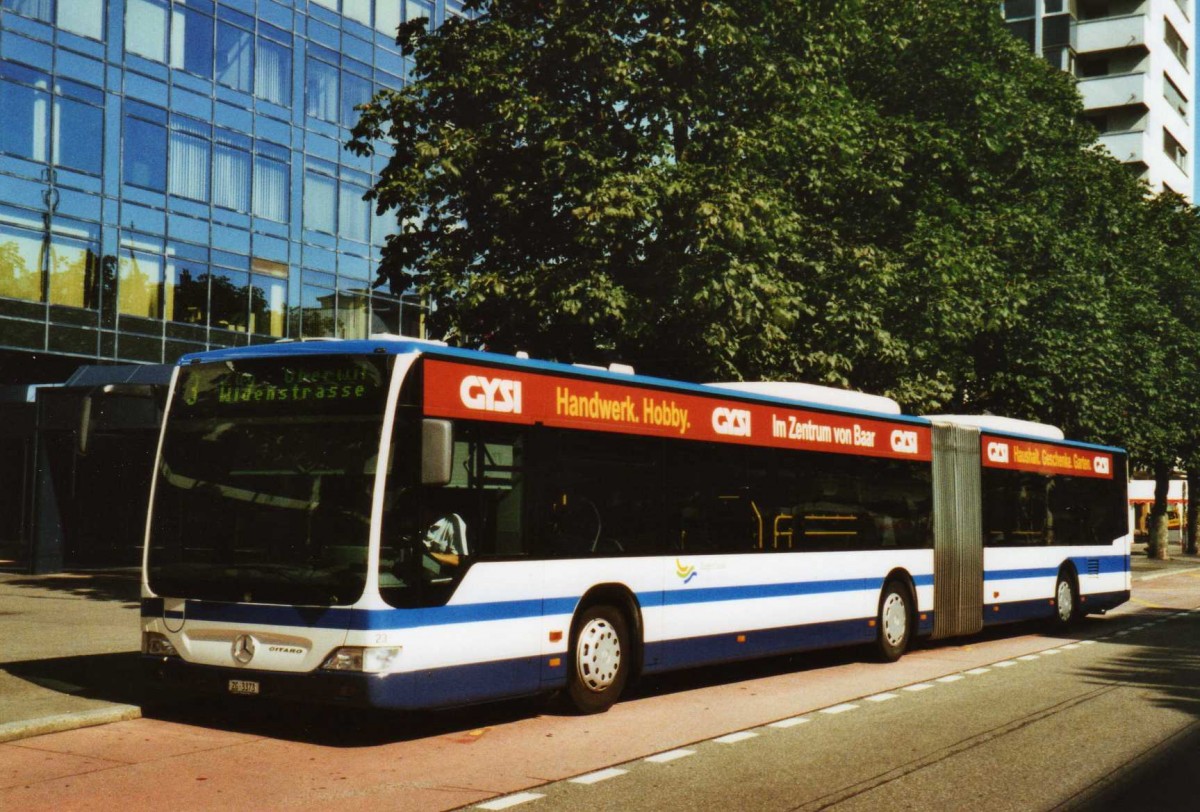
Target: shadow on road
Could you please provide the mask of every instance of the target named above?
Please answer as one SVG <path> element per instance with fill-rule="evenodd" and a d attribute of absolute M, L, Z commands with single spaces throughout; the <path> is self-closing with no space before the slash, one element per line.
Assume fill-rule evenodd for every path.
<path fill-rule="evenodd" d="M 539 715 L 573 715 L 561 699 L 542 696 L 427 712 L 406 712 L 356 709 L 348 707 L 279 702 L 262 698 L 207 696 L 156 704 L 144 710 L 146 717 L 254 735 L 333 747 L 356 748 L 431 737 L 470 736 L 472 730 L 515 722 Z M 624 699 L 634 700 L 783 675 L 804 672 L 874 659 L 872 648 L 858 646 L 703 667 L 645 677 L 629 688 Z M 1036 634 L 1046 626 L 1027 622 L 989 630 L 969 638 L 923 644 L 925 648 L 983 642 L 1023 634 Z M 1055 635 L 1082 639 L 1100 633 L 1106 620 L 1090 619 L 1081 624 L 1076 635 Z"/>
<path fill-rule="evenodd" d="M 1200 721 L 1191 725 L 1178 735 L 1162 743 L 1094 792 L 1064 807 L 1073 812 L 1129 812 L 1133 810 L 1153 810 L 1157 812 L 1195 812 L 1199 803 L 1195 767 L 1200 755 Z"/>
<path fill-rule="evenodd" d="M 148 700 L 154 701 L 157 695 L 142 682 L 140 656 L 137 652 L 116 653 L 33 660 L 1 664 L 0 670 L 20 679 L 49 690 L 80 697 L 124 704 L 142 704 Z M 0 695 L 0 708 L 6 699 Z"/>
<path fill-rule="evenodd" d="M 0 586 L 17 594 L 32 595 L 34 590 L 45 590 L 65 593 L 90 600 L 119 601 L 134 609 L 140 605 L 140 576 L 136 571 L 123 570 L 36 576 L 7 576 L 0 580 Z"/>

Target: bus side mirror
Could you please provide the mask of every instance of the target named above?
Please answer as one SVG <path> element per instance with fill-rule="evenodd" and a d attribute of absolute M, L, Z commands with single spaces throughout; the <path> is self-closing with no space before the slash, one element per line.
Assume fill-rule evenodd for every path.
<path fill-rule="evenodd" d="M 423 419 L 422 425 L 421 452 L 422 456 L 421 473 L 421 485 L 442 486 L 449 484 L 452 477 L 453 447 L 452 424 L 449 420 Z"/>

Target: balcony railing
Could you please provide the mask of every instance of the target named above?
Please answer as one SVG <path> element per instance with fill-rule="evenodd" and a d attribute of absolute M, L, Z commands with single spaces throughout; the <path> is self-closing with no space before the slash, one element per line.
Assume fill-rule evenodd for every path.
<path fill-rule="evenodd" d="M 1081 54 L 1115 50 L 1146 45 L 1148 16 L 1143 14 L 1077 22 L 1074 32 L 1076 53 Z"/>
<path fill-rule="evenodd" d="M 1084 78 L 1078 79 L 1078 87 L 1083 100 L 1084 109 L 1089 111 L 1134 105 L 1146 105 L 1147 93 L 1147 75 L 1140 72 L 1136 73 Z"/>

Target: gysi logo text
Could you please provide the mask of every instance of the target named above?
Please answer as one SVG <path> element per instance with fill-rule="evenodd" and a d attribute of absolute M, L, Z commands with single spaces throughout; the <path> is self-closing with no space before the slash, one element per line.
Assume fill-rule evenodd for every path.
<path fill-rule="evenodd" d="M 891 433 L 890 442 L 892 450 L 897 453 L 910 454 L 917 454 L 919 451 L 919 441 L 917 432 L 909 430 L 895 430 Z"/>
<path fill-rule="evenodd" d="M 463 378 L 459 390 L 461 401 L 466 408 L 474 410 L 516 414 L 522 413 L 522 387 L 520 381 L 471 375 Z"/>
<path fill-rule="evenodd" d="M 1009 447 L 1007 443 L 999 442 L 988 442 L 986 450 L 988 461 L 999 464 L 1005 464 L 1009 463 Z"/>
<path fill-rule="evenodd" d="M 712 411 L 712 427 L 715 432 L 722 435 L 744 437 L 751 437 L 751 413 L 747 410 L 732 409 L 724 407 L 718 407 Z"/>

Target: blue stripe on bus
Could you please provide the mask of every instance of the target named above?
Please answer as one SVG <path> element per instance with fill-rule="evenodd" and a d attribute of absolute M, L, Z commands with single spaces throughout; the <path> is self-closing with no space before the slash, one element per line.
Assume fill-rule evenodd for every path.
<path fill-rule="evenodd" d="M 861 618 L 768 629 L 751 629 L 743 631 L 645 643 L 646 674 L 686 667 L 713 664 L 802 651 L 874 642 L 878 630 L 870 625 L 874 618 Z"/>
<path fill-rule="evenodd" d="M 186 616 L 189 620 L 216 622 L 365 631 L 408 628 L 572 614 L 580 599 L 579 595 L 554 598 L 463 604 L 405 609 L 374 610 L 253 605 L 191 600 L 186 601 Z M 855 591 L 876 591 L 883 586 L 883 578 L 866 578 L 792 583 L 643 592 L 636 596 L 643 607 L 676 606 L 704 603 Z M 163 615 L 161 599 L 143 599 L 142 614 L 145 618 Z M 917 586 L 933 585 L 933 576 L 928 574 L 913 577 Z M 183 614 L 171 613 L 172 618 L 182 618 Z"/>
<path fill-rule="evenodd" d="M 1131 566 L 1129 557 L 1124 555 L 1109 555 L 1105 556 L 1074 556 L 1069 559 L 1074 565 L 1078 575 L 1124 573 L 1130 571 Z M 984 571 L 984 580 L 1005 580 L 1046 577 L 1051 578 L 1057 577 L 1059 571 L 1058 567 L 1042 567 L 1038 568 L 1030 568 Z M 1088 570 L 1088 562 L 1097 562 L 1098 570 L 1092 574 Z"/>

